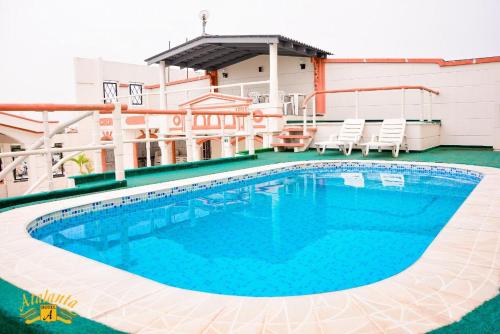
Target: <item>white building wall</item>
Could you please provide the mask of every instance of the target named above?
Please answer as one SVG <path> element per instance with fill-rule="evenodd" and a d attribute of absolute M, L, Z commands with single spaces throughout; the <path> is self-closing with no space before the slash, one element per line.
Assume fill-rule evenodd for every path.
<path fill-rule="evenodd" d="M 308 57 L 298 57 L 278 56 L 278 82 L 280 90 L 286 93 L 310 93 L 313 89 L 313 65 Z M 260 55 L 237 64 L 229 66 L 223 70 L 218 70 L 218 75 L 219 85 L 223 85 L 256 81 L 264 81 L 269 80 L 269 56 L 265 55 Z M 269 84 L 263 84 L 265 85 L 251 86 L 245 89 L 244 95 L 247 96 L 249 91 L 256 91 L 260 93 L 269 93 Z M 240 89 L 237 87 L 233 88 L 222 88 L 219 92 L 234 95 L 240 95 Z M 301 62 L 306 65 L 304 70 L 300 69 Z M 222 72 L 227 72 L 228 78 L 223 78 Z M 263 72 L 259 72 L 259 66 L 263 66 Z"/>
<path fill-rule="evenodd" d="M 432 118 L 442 121 L 440 145 L 467 145 L 494 146 L 499 141 L 494 134 L 499 130 L 494 128 L 495 121 L 500 123 L 500 63 L 492 63 L 442 67 L 436 64 L 427 64 L 405 63 L 397 64 L 375 63 L 326 63 L 326 89 L 408 85 L 422 85 L 439 91 L 441 95 L 433 97 Z M 400 116 L 401 106 L 401 94 L 397 91 L 390 92 L 372 92 L 360 93 L 360 117 L 368 119 L 381 119 Z M 354 93 L 327 95 L 327 112 L 323 119 L 340 120 L 354 115 Z M 406 119 L 420 119 L 420 92 L 406 92 L 406 115 Z M 430 110 L 426 104 L 426 113 Z"/>

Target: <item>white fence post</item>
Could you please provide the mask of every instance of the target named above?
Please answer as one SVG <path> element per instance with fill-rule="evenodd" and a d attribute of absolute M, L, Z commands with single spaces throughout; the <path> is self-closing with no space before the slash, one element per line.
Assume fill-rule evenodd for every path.
<path fill-rule="evenodd" d="M 118 102 L 114 102 L 114 109 L 112 114 L 113 126 L 113 139 L 114 147 L 115 169 L 115 177 L 116 181 L 122 181 L 125 179 L 124 162 L 123 136 L 122 130 L 121 115 L 121 104 Z"/>
<path fill-rule="evenodd" d="M 190 109 L 189 107 L 187 110 L 186 108 L 185 123 L 186 147 L 187 155 L 187 160 L 188 162 L 192 162 L 194 157 L 194 149 L 193 145 L 194 145 L 192 129 L 193 120 L 191 107 Z"/>
<path fill-rule="evenodd" d="M 91 131 L 92 135 L 92 145 L 96 146 L 100 144 L 100 115 L 99 111 L 93 111 L 92 118 L 91 117 L 92 127 Z M 102 163 L 101 150 L 91 152 L 94 170 L 97 173 L 103 172 L 102 169 Z"/>
<path fill-rule="evenodd" d="M 254 131 L 253 118 L 253 111 L 251 110 L 246 110 L 249 111 L 249 115 L 247 117 L 247 121 L 246 123 L 248 128 L 247 133 L 249 138 L 247 142 L 248 143 L 248 147 L 247 148 L 250 155 L 256 154 L 255 153 L 254 141 L 255 139 Z"/>
<path fill-rule="evenodd" d="M 47 180 L 48 187 L 49 191 L 52 191 L 54 187 L 53 183 L 52 162 L 51 144 L 50 133 L 49 123 L 48 116 L 48 111 L 43 111 L 44 138 L 43 141 L 44 141 L 45 157 L 46 164 Z"/>

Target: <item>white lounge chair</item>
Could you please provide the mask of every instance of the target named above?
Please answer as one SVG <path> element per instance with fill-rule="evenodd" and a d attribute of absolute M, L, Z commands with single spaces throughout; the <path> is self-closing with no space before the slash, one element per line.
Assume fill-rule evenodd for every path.
<path fill-rule="evenodd" d="M 337 148 L 343 152 L 347 156 L 351 154 L 353 146 L 359 143 L 362 137 L 363 132 L 365 123 L 365 119 L 346 119 L 343 123 L 339 134 L 330 136 L 328 141 L 324 141 L 315 143 L 317 150 L 319 154 L 324 154 L 326 148 Z"/>
<path fill-rule="evenodd" d="M 398 157 L 400 148 L 403 147 L 408 154 L 409 150 L 405 135 L 406 119 L 387 119 L 383 121 L 383 122 L 378 136 L 373 136 L 370 142 L 359 144 L 363 146 L 362 151 L 363 156 L 368 156 L 370 148 L 377 148 L 379 152 L 385 148 L 391 148 L 393 157 Z"/>

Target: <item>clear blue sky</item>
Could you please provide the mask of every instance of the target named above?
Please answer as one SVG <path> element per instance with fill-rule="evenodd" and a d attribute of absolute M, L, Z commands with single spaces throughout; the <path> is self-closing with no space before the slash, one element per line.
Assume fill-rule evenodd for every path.
<path fill-rule="evenodd" d="M 102 57 L 109 60 L 140 63 L 147 57 L 167 48 L 169 39 L 175 45 L 200 34 L 201 26 L 197 14 L 202 9 L 208 9 L 211 14 L 207 28 L 209 34 L 281 34 L 336 53 L 334 57 L 433 57 L 449 59 L 469 58 L 500 55 L 500 0 L 451 1 L 429 0 L 412 1 L 396 0 L 364 1 L 337 1 L 263 0 L 241 1 L 210 0 L 156 1 L 139 0 L 106 1 L 100 0 L 70 1 L 0 0 L 0 102 L 74 102 L 73 57 Z"/>

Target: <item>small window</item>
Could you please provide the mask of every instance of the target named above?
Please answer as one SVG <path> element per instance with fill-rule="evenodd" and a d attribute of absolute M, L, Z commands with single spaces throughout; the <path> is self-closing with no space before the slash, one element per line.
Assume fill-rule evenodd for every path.
<path fill-rule="evenodd" d="M 17 182 L 23 182 L 28 180 L 28 164 L 27 160 L 24 160 L 21 164 L 17 165 L 13 171 L 14 181 Z M 11 152 L 21 151 L 25 151 L 22 149 L 20 145 L 12 145 L 11 148 Z M 13 156 L 13 160 L 17 159 Z"/>
<path fill-rule="evenodd" d="M 104 99 L 104 103 L 113 103 L 114 101 L 114 99 L 117 95 L 117 83 L 115 82 L 104 82 L 103 85 Z"/>
<path fill-rule="evenodd" d="M 129 95 L 131 95 L 131 101 L 132 105 L 141 105 L 143 104 L 143 100 L 142 93 L 143 88 L 142 84 L 136 84 L 134 83 L 129 85 Z"/>
<path fill-rule="evenodd" d="M 60 153 L 52 153 L 52 164 L 53 166 L 59 162 L 63 157 L 63 153 L 62 152 Z M 63 163 L 62 165 L 58 167 L 54 172 L 53 170 L 53 177 L 63 177 L 64 175 L 64 168 Z M 61 148 L 63 147 L 62 143 L 55 143 L 54 146 L 54 148 Z"/>

